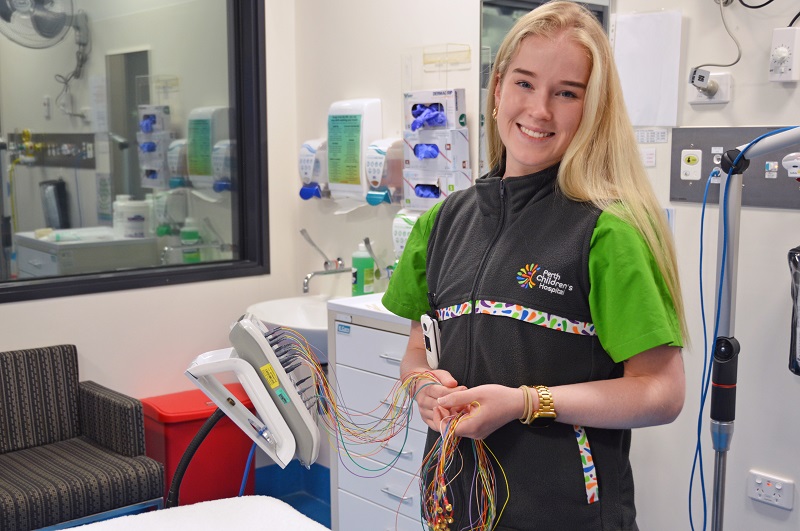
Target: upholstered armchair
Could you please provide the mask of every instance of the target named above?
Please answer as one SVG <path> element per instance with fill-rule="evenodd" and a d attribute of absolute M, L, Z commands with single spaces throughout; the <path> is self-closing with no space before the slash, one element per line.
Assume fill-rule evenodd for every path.
<path fill-rule="evenodd" d="M 164 466 L 145 456 L 143 416 L 141 402 L 90 381 L 79 382 L 76 346 L 59 345 L 45 348 L 0 352 L 0 531 L 23 531 L 51 526 L 58 529 L 162 506 L 164 487 Z"/>

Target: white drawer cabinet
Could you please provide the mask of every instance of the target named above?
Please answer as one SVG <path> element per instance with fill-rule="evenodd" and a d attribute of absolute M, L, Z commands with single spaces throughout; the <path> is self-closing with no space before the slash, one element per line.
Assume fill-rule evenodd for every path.
<path fill-rule="evenodd" d="M 342 490 L 339 494 L 339 512 L 338 529 L 342 531 L 355 531 L 367 528 L 377 531 L 420 531 L 421 527 L 420 522 L 399 514 L 395 511 L 389 510 L 363 498 Z M 336 524 L 333 529 L 337 529 Z"/>
<path fill-rule="evenodd" d="M 411 518 L 419 517 L 420 511 L 420 505 L 419 500 L 420 494 L 418 477 L 394 468 L 390 468 L 377 477 L 364 478 L 365 473 L 345 460 L 345 464 L 340 460 L 338 465 L 339 489 L 361 497 L 386 508 L 393 512 L 397 512 Z M 361 460 L 372 470 L 379 469 L 381 464 L 367 459 Z"/>
<path fill-rule="evenodd" d="M 408 335 L 394 333 L 341 322 L 337 322 L 336 342 L 339 353 L 336 363 L 358 368 L 395 379 L 399 377 L 399 367 L 408 342 Z"/>
<path fill-rule="evenodd" d="M 364 528 L 365 522 L 369 522 L 369 529 L 410 531 L 421 529 L 418 471 L 422 461 L 427 427 L 414 412 L 408 433 L 401 432 L 387 442 L 348 446 L 351 455 L 338 455 L 336 447 L 331 450 L 331 506 L 333 531 L 356 531 Z M 399 376 L 399 366 L 408 341 L 409 321 L 390 314 L 380 304 L 380 294 L 328 301 L 328 340 L 330 379 L 336 385 L 340 406 L 353 414 L 367 415 L 358 423 L 371 421 L 383 416 L 391 405 L 389 395 Z"/>

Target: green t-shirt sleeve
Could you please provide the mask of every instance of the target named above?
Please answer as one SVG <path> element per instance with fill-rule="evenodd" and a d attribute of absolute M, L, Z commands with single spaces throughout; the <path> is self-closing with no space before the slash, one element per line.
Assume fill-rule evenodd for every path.
<path fill-rule="evenodd" d="M 415 321 L 419 321 L 422 314 L 431 311 L 427 296 L 428 288 L 426 277 L 426 260 L 428 243 L 432 228 L 441 203 L 437 203 L 429 210 L 420 216 L 413 227 L 403 252 L 389 283 L 387 290 L 382 298 L 382 303 L 388 310 L 397 315 Z"/>
<path fill-rule="evenodd" d="M 611 213 L 603 212 L 599 218 L 592 236 L 589 259 L 590 289 L 589 300 L 593 323 L 601 343 L 615 362 L 624 361 L 641 352 L 661 345 L 682 346 L 680 327 L 673 302 L 663 277 L 645 241 L 637 230 Z"/>

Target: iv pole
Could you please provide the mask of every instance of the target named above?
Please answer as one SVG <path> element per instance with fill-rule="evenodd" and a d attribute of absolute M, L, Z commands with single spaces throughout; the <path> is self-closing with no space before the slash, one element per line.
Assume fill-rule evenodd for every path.
<path fill-rule="evenodd" d="M 742 175 L 749 165 L 749 160 L 745 156 L 755 157 L 800 143 L 800 126 L 761 139 L 756 143 L 745 144 L 725 153 L 721 165 L 723 173 L 719 197 L 719 220 L 717 270 L 717 286 L 721 286 L 721 296 L 718 302 L 719 326 L 715 340 L 712 373 L 711 406 L 710 410 L 712 443 L 715 453 L 712 531 L 723 531 L 723 520 L 727 457 L 734 429 L 738 355 L 740 350 L 738 341 L 733 337 L 734 332 L 737 272 L 742 186 Z M 727 250 L 725 244 L 727 238 Z"/>

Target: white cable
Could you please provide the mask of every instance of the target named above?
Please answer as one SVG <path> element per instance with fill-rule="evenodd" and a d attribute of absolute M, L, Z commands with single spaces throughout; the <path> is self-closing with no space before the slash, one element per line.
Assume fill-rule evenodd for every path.
<path fill-rule="evenodd" d="M 723 0 L 719 0 L 720 12 L 721 17 L 723 25 L 726 31 L 736 45 L 737 49 L 737 57 L 732 63 L 728 64 L 717 64 L 713 63 L 703 64 L 696 67 L 693 69 L 699 69 L 705 67 L 729 67 L 733 66 L 738 63 L 741 58 L 742 53 L 741 46 L 738 40 L 730 30 L 728 27 L 724 14 L 724 4 Z"/>

